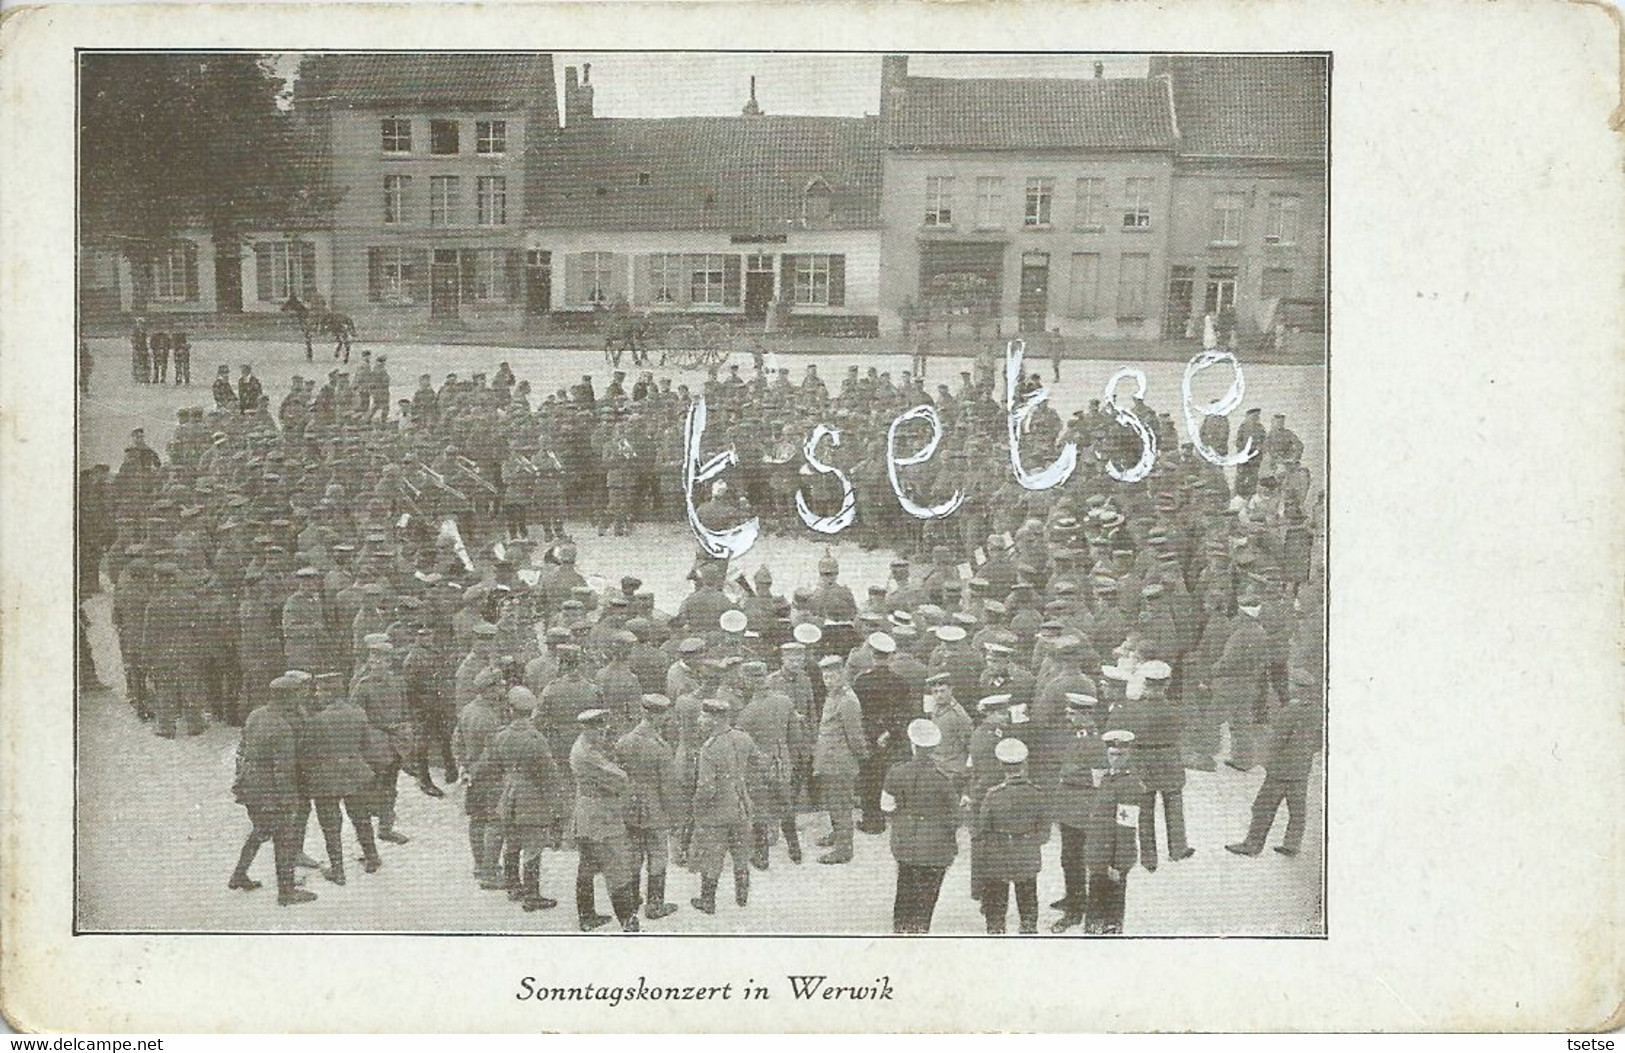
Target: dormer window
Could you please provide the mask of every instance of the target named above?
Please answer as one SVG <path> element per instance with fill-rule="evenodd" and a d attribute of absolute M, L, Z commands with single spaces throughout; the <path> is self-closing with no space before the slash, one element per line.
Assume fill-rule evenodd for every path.
<path fill-rule="evenodd" d="M 808 222 L 826 221 L 832 214 L 833 195 L 830 187 L 821 177 L 810 181 L 804 190 L 803 207 L 803 219 Z"/>

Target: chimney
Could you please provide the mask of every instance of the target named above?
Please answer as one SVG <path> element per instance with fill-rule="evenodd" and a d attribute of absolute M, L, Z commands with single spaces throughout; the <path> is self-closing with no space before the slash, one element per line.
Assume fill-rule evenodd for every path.
<path fill-rule="evenodd" d="M 742 111 L 743 116 L 760 116 L 763 112 L 758 103 L 756 95 L 756 78 L 753 74 L 749 79 L 749 98 Z"/>
<path fill-rule="evenodd" d="M 1102 79 L 1104 75 L 1104 66 L 1103 62 L 1096 61 L 1093 66 L 1093 73 L 1094 79 Z"/>
<path fill-rule="evenodd" d="M 566 67 L 564 97 L 565 121 L 567 127 L 593 118 L 593 88 L 590 83 L 590 64 L 583 64 L 579 77 L 577 67 Z"/>
<path fill-rule="evenodd" d="M 908 74 L 908 55 L 889 54 L 882 57 L 880 112 L 882 130 L 887 142 L 892 141 L 898 115 L 905 93 Z"/>

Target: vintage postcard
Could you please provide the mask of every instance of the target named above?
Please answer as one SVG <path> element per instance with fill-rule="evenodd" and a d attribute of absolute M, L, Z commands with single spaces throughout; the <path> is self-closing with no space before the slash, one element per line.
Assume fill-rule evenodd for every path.
<path fill-rule="evenodd" d="M 1618 1025 L 1624 764 L 1620 627 L 1621 72 L 1616 28 L 1597 8 L 1533 4 L 1488 11 L 1444 3 L 1232 8 L 681 5 L 30 9 L 4 22 L 5 736 L 4 1011 L 22 1031 L 628 1031 L 1593 1030 Z"/>

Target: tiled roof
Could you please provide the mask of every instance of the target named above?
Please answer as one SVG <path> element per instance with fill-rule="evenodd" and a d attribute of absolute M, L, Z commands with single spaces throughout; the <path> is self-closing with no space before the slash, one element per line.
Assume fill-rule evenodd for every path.
<path fill-rule="evenodd" d="M 953 79 L 908 77 L 888 130 L 888 145 L 903 148 L 1160 150 L 1172 148 L 1174 135 L 1166 86 L 1159 80 L 1140 78 L 1073 79 L 1049 78 L 1007 79 Z"/>
<path fill-rule="evenodd" d="M 362 107 L 438 105 L 463 105 L 504 109 L 534 106 L 557 110 L 552 55 L 545 53 L 449 52 L 441 53 L 338 53 L 307 56 L 301 63 L 295 99 Z"/>
<path fill-rule="evenodd" d="M 1153 70 L 1164 69 L 1172 75 L 1181 154 L 1192 156 L 1319 161 L 1326 157 L 1328 66 L 1323 56 L 1200 56 L 1178 55 L 1155 59 Z"/>
<path fill-rule="evenodd" d="M 877 117 L 766 116 L 653 118 L 595 118 L 565 129 L 527 154 L 528 217 L 545 227 L 612 230 L 679 230 L 786 231 L 803 228 L 803 201 L 808 186 L 818 179 L 830 188 L 830 218 L 809 225 L 824 229 L 858 229 L 878 227 L 881 168 Z"/>

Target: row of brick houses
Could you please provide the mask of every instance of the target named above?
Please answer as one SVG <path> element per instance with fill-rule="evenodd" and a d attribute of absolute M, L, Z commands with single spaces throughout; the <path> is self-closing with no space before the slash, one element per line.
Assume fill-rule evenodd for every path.
<path fill-rule="evenodd" d="M 1322 304 L 1327 75 L 1324 57 L 1152 56 L 1146 77 L 948 79 L 909 75 L 907 56 L 884 56 L 877 116 L 847 117 L 763 115 L 753 89 L 739 117 L 614 118 L 594 114 L 591 65 L 568 69 L 559 101 L 550 54 L 329 54 L 304 59 L 292 104 L 305 149 L 296 163 L 328 203 L 274 229 L 249 231 L 235 260 L 218 259 L 213 238 L 197 230 L 137 254 L 86 251 L 80 277 L 85 295 L 150 313 L 279 311 L 290 294 L 317 295 L 353 316 L 364 334 L 442 328 L 498 331 L 582 327 L 598 309 L 624 301 L 633 311 L 763 324 L 769 313 L 792 328 L 846 334 L 897 333 L 908 319 L 987 334 L 1052 329 L 1083 337 L 1149 339 L 1199 332 L 1202 314 L 1234 315 L 1242 329 L 1266 330 L 1281 304 Z"/>

